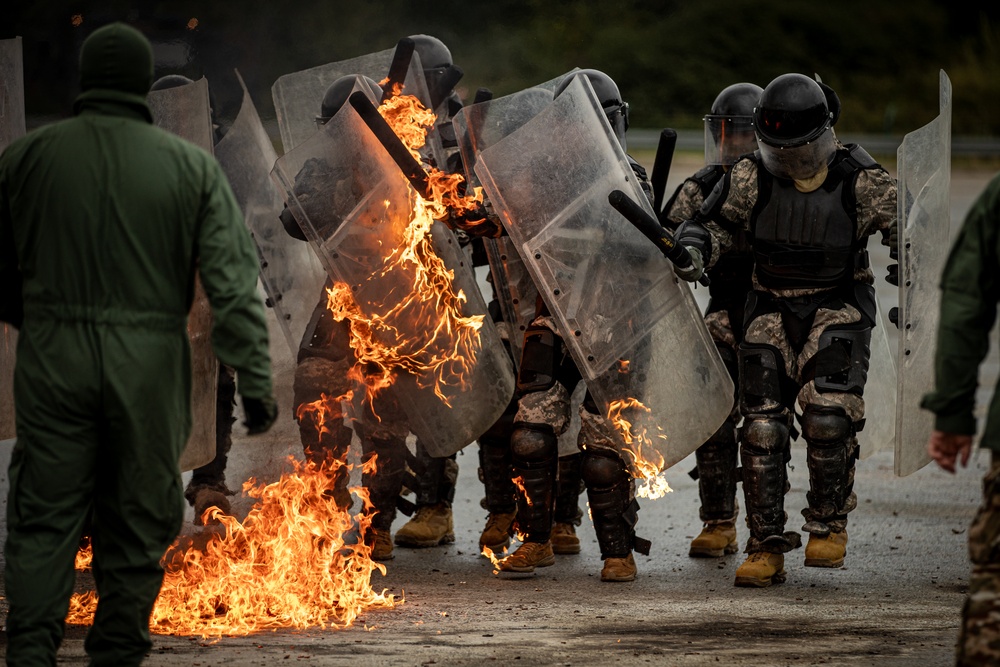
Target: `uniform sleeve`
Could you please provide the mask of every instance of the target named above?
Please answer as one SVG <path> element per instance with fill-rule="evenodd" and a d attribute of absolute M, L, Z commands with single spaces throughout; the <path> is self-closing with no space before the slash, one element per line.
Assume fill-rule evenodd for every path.
<path fill-rule="evenodd" d="M 271 365 L 268 346 L 268 334 L 262 304 L 256 288 L 259 268 L 256 252 L 230 187 L 217 163 L 213 161 L 207 165 L 198 240 L 199 273 L 213 313 L 212 340 L 213 348 L 221 363 L 236 368 L 239 392 L 243 397 L 264 398 L 272 396 Z"/>
<path fill-rule="evenodd" d="M 998 240 L 997 227 L 1000 222 L 1000 178 L 994 180 L 973 206 L 951 251 L 943 275 L 941 285 L 942 292 L 940 318 L 935 357 L 936 389 L 924 397 L 920 406 L 936 414 L 935 429 L 960 434 L 974 434 L 976 426 L 974 412 L 979 366 L 987 354 L 989 345 L 988 337 L 996 316 L 996 307 L 1000 293 Z"/>
<path fill-rule="evenodd" d="M 733 232 L 737 230 L 749 230 L 750 216 L 756 204 L 758 188 L 757 165 L 753 160 L 741 157 L 717 184 L 702 206 L 699 216 L 708 220 L 705 225 L 712 237 L 712 257 L 706 262 L 706 268 L 711 268 L 717 262 L 719 257 L 732 249 L 734 242 Z"/>
<path fill-rule="evenodd" d="M 668 203 L 668 207 L 664 217 L 665 221 L 675 227 L 685 221 L 693 219 L 702 204 L 703 198 L 699 184 L 695 180 L 688 178 L 677 189 Z"/>
<path fill-rule="evenodd" d="M 8 193 L 9 183 L 6 177 L 6 161 L 0 155 L 0 321 L 7 322 L 20 329 L 23 318 L 23 303 L 22 276 L 19 265 L 13 233 L 13 223 Z"/>
<path fill-rule="evenodd" d="M 861 169 L 855 184 L 855 198 L 857 202 L 859 238 L 864 238 L 879 231 L 887 232 L 896 222 L 897 212 L 897 189 L 895 181 L 884 169 Z"/>

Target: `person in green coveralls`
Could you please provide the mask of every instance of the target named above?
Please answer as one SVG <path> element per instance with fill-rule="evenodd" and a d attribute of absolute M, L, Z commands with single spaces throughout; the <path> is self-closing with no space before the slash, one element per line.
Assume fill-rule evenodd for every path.
<path fill-rule="evenodd" d="M 222 170 L 209 154 L 154 126 L 145 98 L 154 77 L 151 43 L 136 29 L 116 22 L 94 31 L 83 44 L 80 59 L 81 93 L 74 103 L 74 118 L 43 127 L 12 143 L 0 157 L 0 319 L 20 328 L 14 383 L 17 432 L 9 473 L 5 583 L 8 606 L 6 663 L 19 666 L 54 665 L 74 580 L 74 557 L 87 514 L 92 511 L 93 571 L 100 600 L 85 646 L 93 665 L 139 665 L 150 647 L 149 616 L 164 576 L 158 561 L 182 526 L 184 498 L 178 462 L 191 428 L 191 366 L 186 324 L 198 271 L 213 311 L 212 343 L 220 362 L 236 369 L 249 433 L 265 432 L 276 420 L 264 311 L 256 290 L 258 266 L 255 250 Z"/>
<path fill-rule="evenodd" d="M 1000 300 L 1000 178 L 998 174 L 988 185 L 969 211 L 960 234 L 953 245 L 941 281 L 942 296 L 935 362 L 935 390 L 924 397 L 921 406 L 935 414 L 935 424 L 927 450 L 942 469 L 954 473 L 958 460 L 964 467 L 968 462 L 976 430 L 975 403 L 979 366 L 989 350 L 989 336 L 997 315 L 997 305 Z M 983 501 L 969 530 L 969 551 L 972 568 L 967 599 L 962 614 L 962 626 L 958 644 L 957 664 L 961 667 L 1000 664 L 1000 392 L 994 391 L 980 445 L 991 450 L 991 466 L 983 481 Z"/>

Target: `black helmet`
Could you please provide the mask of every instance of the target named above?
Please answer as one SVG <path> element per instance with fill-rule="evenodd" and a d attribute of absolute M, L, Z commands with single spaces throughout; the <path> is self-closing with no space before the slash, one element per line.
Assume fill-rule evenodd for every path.
<path fill-rule="evenodd" d="M 419 56 L 422 67 L 426 70 L 438 68 L 446 68 L 453 65 L 452 55 L 448 47 L 439 38 L 424 34 L 419 34 L 408 37 L 414 42 L 416 52 Z"/>
<path fill-rule="evenodd" d="M 582 69 L 565 78 L 556 89 L 555 97 L 559 96 L 569 85 L 575 76 L 584 75 L 588 78 L 600 104 L 611 126 L 623 149 L 626 147 L 625 134 L 629 126 L 629 105 L 623 101 L 618 87 L 611 77 L 601 71 L 593 69 Z"/>
<path fill-rule="evenodd" d="M 773 80 L 763 91 L 754 112 L 754 125 L 760 141 L 775 147 L 791 147 L 800 146 L 814 140 L 832 125 L 832 115 L 829 109 L 826 94 L 816 81 L 804 75 L 791 73 L 782 75 Z"/>
<path fill-rule="evenodd" d="M 713 103 L 710 112 L 704 116 L 706 164 L 718 164 L 730 167 L 741 155 L 755 151 L 757 144 L 753 129 L 753 113 L 762 92 L 761 87 L 755 84 L 743 82 L 730 85 L 720 92 Z"/>
<path fill-rule="evenodd" d="M 153 91 L 164 90 L 187 85 L 193 83 L 193 80 L 185 76 L 177 74 L 170 74 L 161 77 L 154 82 L 149 90 Z"/>
<path fill-rule="evenodd" d="M 345 75 L 334 81 L 327 89 L 322 100 L 320 114 L 316 118 L 317 125 L 323 125 L 331 119 L 347 101 L 351 94 L 356 90 L 360 90 L 366 93 L 376 106 L 380 102 L 383 91 L 376 81 L 363 75 Z"/>
<path fill-rule="evenodd" d="M 817 82 L 811 78 L 800 74 L 785 74 L 776 78 L 763 90 L 753 115 L 754 128 L 765 167 L 775 175 L 783 178 L 806 179 L 816 175 L 830 162 L 836 152 L 836 140 L 832 131 L 833 115 L 829 108 L 827 95 Z"/>

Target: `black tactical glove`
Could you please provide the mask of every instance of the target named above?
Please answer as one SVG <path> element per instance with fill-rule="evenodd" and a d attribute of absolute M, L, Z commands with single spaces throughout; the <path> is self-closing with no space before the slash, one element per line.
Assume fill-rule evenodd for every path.
<path fill-rule="evenodd" d="M 886 281 L 890 284 L 898 287 L 899 283 L 898 268 L 899 267 L 898 263 L 894 263 L 887 266 L 887 272 Z"/>
<path fill-rule="evenodd" d="M 899 325 L 898 316 L 899 314 L 898 307 L 892 307 L 888 312 L 888 318 L 891 323 L 899 330 Z"/>
<path fill-rule="evenodd" d="M 264 433 L 269 430 L 276 420 L 278 415 L 278 410 L 276 402 L 273 397 L 259 398 L 243 397 L 242 401 L 246 420 L 242 423 L 246 426 L 248 435 L 256 435 Z"/>

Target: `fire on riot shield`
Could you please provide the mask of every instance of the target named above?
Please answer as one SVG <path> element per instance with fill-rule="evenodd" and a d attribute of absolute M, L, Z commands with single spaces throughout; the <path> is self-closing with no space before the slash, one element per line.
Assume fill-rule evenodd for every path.
<path fill-rule="evenodd" d="M 608 420 L 618 425 L 628 422 L 626 441 L 639 433 L 662 456 L 664 467 L 678 462 L 703 443 L 722 423 L 732 408 L 733 385 L 687 286 L 679 284 L 667 259 L 608 203 L 608 196 L 614 189 L 629 193 L 650 215 L 654 215 L 586 77 L 578 76 L 551 104 L 513 133 L 481 153 L 476 171 L 557 323 L 558 329 Z"/>
<path fill-rule="evenodd" d="M 333 282 L 329 303 L 337 318 L 350 320 L 351 344 L 357 362 L 351 376 L 362 379 L 368 403 L 381 391 L 390 391 L 403 408 L 409 430 L 416 434 L 432 456 L 447 456 L 464 447 L 489 428 L 502 413 L 512 395 L 514 379 L 502 343 L 489 317 L 469 263 L 453 233 L 433 218 L 385 149 L 351 105 L 345 105 L 320 131 L 278 160 L 271 175 Z"/>
<path fill-rule="evenodd" d="M 21 37 L 10 39 L 0 40 L 0 154 L 12 142 L 25 134 L 23 70 Z M 9 324 L 1 323 L 2 335 L 0 342 L 0 439 L 7 439 L 16 437 L 13 387 L 13 376 L 16 357 L 17 330 Z"/>
<path fill-rule="evenodd" d="M 192 365 L 192 389 L 191 393 L 192 427 L 190 438 L 180 458 L 180 471 L 191 470 L 213 461 L 216 451 L 216 399 L 219 365 L 211 346 L 211 329 L 212 321 L 210 305 L 199 279 L 196 283 L 195 294 L 188 320 Z M 212 153 L 213 148 L 213 131 L 207 79 L 202 79 L 184 86 L 149 92 L 147 100 L 156 125 Z"/>
<path fill-rule="evenodd" d="M 930 461 L 925 445 L 933 428 L 933 414 L 919 408 L 922 395 L 934 388 L 934 356 L 940 304 L 939 282 L 950 245 L 950 174 L 952 91 L 949 77 L 940 71 L 939 115 L 925 126 L 906 135 L 897 153 L 898 182 L 899 268 L 899 329 L 895 464 L 895 475 L 905 476 L 917 471 Z"/>

